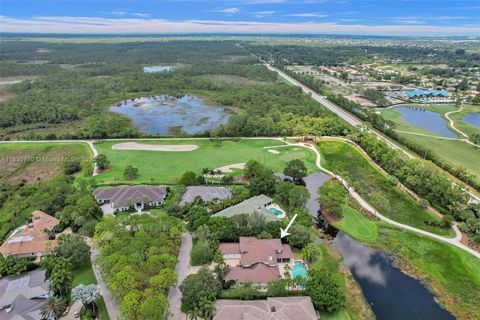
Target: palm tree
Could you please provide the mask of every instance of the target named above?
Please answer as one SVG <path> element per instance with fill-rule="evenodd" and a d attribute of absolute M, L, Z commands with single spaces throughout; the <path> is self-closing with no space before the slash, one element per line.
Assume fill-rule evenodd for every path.
<path fill-rule="evenodd" d="M 84 306 L 91 305 L 92 307 L 93 314 L 96 314 L 95 311 L 96 300 L 100 297 L 100 292 L 97 286 L 93 284 L 87 285 L 81 284 L 72 289 L 72 291 L 71 296 L 74 301 L 80 300 Z"/>
<path fill-rule="evenodd" d="M 211 170 L 208 168 L 203 168 L 202 171 L 202 175 L 204 176 L 205 180 L 205 184 L 207 184 L 207 178 Z"/>
<path fill-rule="evenodd" d="M 64 299 L 60 297 L 56 296 L 50 296 L 42 306 L 40 310 L 40 314 L 42 319 L 49 320 L 55 320 L 59 318 L 61 314 L 65 311 L 67 305 Z"/>
<path fill-rule="evenodd" d="M 216 172 L 217 175 L 222 176 L 223 172 L 221 169 L 217 169 Z M 218 182 L 219 186 L 221 181 L 221 180 L 219 177 Z"/>

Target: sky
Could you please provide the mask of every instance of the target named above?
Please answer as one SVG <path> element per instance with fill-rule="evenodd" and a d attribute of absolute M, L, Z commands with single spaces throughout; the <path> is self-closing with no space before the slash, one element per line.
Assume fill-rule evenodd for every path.
<path fill-rule="evenodd" d="M 97 34 L 126 33 L 282 33 L 392 35 L 430 36 L 480 35 L 480 0 L 239 0 L 235 1 L 213 0 L 126 0 L 122 1 L 110 0 L 0 0 L 0 32 L 71 33 L 93 33 Z"/>

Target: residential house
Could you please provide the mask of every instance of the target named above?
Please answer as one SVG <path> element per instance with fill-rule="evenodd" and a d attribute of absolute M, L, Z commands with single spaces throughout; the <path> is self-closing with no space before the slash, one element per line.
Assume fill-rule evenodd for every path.
<path fill-rule="evenodd" d="M 238 283 L 251 283 L 263 287 L 270 282 L 283 278 L 283 266 L 290 263 L 292 259 L 292 252 L 289 244 L 282 244 L 281 239 L 258 239 L 255 237 L 240 237 L 239 243 L 221 243 L 219 247 L 225 261 L 229 267 L 225 277 L 226 282 L 232 280 Z"/>
<path fill-rule="evenodd" d="M 215 306 L 215 313 L 212 320 L 300 320 L 317 320 L 318 318 L 311 301 L 310 297 L 300 296 L 298 297 L 280 297 L 268 298 L 264 300 L 245 301 L 241 300 L 217 300 Z"/>
<path fill-rule="evenodd" d="M 211 216 L 214 217 L 230 217 L 241 214 L 252 214 L 256 212 L 260 213 L 268 221 L 276 221 L 279 217 L 283 217 L 284 213 L 280 211 L 278 207 L 273 207 L 273 201 L 270 197 L 263 195 L 259 195 L 254 197 L 247 199 L 233 206 L 227 208 Z"/>
<path fill-rule="evenodd" d="M 34 270 L 21 276 L 13 277 L 6 277 L 0 280 L 0 319 L 5 320 L 41 320 L 40 310 L 45 301 L 50 295 L 49 282 L 45 276 L 45 270 Z"/>
<path fill-rule="evenodd" d="M 10 236 L 5 241 L 0 248 L 0 252 L 4 257 L 11 254 L 21 257 L 27 257 L 36 256 L 38 260 L 43 256 L 50 253 L 55 248 L 57 244 L 56 240 L 50 240 L 47 231 L 55 232 L 55 228 L 60 222 L 59 220 L 41 211 L 36 210 L 32 212 L 32 221 L 29 223 L 14 230 Z"/>
<path fill-rule="evenodd" d="M 197 197 L 201 198 L 204 202 L 221 201 L 229 198 L 232 196 L 232 192 L 228 189 L 224 187 L 206 186 L 189 186 L 183 195 L 179 204 L 182 206 L 186 205 L 186 204 L 194 201 Z"/>
<path fill-rule="evenodd" d="M 144 185 L 137 186 L 124 186 L 109 188 L 98 188 L 94 190 L 93 194 L 97 202 L 102 203 L 102 211 L 106 214 L 111 214 L 127 210 L 132 207 L 136 211 L 140 212 L 147 206 L 157 206 L 163 204 L 167 195 L 167 189 L 164 187 Z"/>

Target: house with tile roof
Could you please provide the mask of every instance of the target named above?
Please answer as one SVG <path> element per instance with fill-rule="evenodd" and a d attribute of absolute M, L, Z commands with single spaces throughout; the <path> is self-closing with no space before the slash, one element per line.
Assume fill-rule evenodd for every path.
<path fill-rule="evenodd" d="M 206 186 L 188 186 L 180 201 L 179 205 L 183 206 L 189 203 L 194 201 L 197 197 L 201 198 L 204 202 L 219 201 L 226 200 L 232 196 L 232 192 L 228 189 L 224 187 Z"/>
<path fill-rule="evenodd" d="M 221 243 L 219 247 L 224 260 L 229 267 L 225 277 L 226 282 L 232 280 L 238 283 L 251 283 L 260 286 L 264 286 L 268 283 L 282 278 L 283 273 L 281 267 L 285 264 L 289 264 L 292 260 L 292 254 L 291 247 L 287 244 L 282 244 L 281 239 L 258 239 L 255 237 L 240 237 L 239 243 Z"/>
<path fill-rule="evenodd" d="M 283 211 L 279 211 L 279 207 L 274 204 L 273 199 L 267 196 L 262 194 L 245 200 L 233 206 L 227 208 L 212 215 L 212 217 L 231 217 L 236 215 L 245 214 L 249 214 L 258 213 L 262 215 L 268 222 L 275 221 L 285 216 Z M 273 214 L 274 212 L 282 213 L 280 215 Z M 276 210 L 272 212 L 271 208 L 275 208 Z"/>
<path fill-rule="evenodd" d="M 57 244 L 56 240 L 50 240 L 48 234 L 44 231 L 48 230 L 54 232 L 56 227 L 60 222 L 58 219 L 43 212 L 38 210 L 32 211 L 32 221 L 29 223 L 14 230 L 11 234 L 0 247 L 0 252 L 3 256 L 14 255 L 21 257 L 30 257 L 35 256 L 38 260 L 43 256 L 52 252 Z"/>
<path fill-rule="evenodd" d="M 0 279 L 0 319 L 5 320 L 41 320 L 40 310 L 45 301 L 50 295 L 49 281 L 46 279 L 45 270 L 34 270 L 23 275 L 14 277 L 7 277 Z"/>
<path fill-rule="evenodd" d="M 93 195 L 98 203 L 102 204 L 102 210 L 104 214 L 111 214 L 129 210 L 132 206 L 135 211 L 141 212 L 146 206 L 152 207 L 163 204 L 167 195 L 167 189 L 163 187 L 147 185 L 140 185 L 136 186 L 124 186 L 108 188 L 98 188 L 94 190 Z"/>
<path fill-rule="evenodd" d="M 298 297 L 282 297 L 268 298 L 264 300 L 242 301 L 244 300 L 217 300 L 215 306 L 215 313 L 212 320 L 300 320 L 317 320 L 318 318 L 311 301 L 310 297 L 300 296 Z"/>

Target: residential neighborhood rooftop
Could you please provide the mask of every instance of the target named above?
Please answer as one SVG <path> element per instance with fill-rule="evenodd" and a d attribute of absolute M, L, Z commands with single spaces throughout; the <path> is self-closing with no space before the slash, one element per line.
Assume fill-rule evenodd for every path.
<path fill-rule="evenodd" d="M 224 200 L 232 196 L 232 192 L 228 189 L 224 187 L 206 186 L 188 186 L 180 201 L 180 205 L 184 205 L 195 200 L 195 198 L 200 197 L 203 201 L 207 202 L 216 200 L 216 199 L 220 200 Z"/>
<path fill-rule="evenodd" d="M 45 276 L 46 270 L 35 270 L 18 277 L 6 277 L 0 280 L 0 319 L 5 320 L 41 320 L 40 309 L 49 294 L 49 282 Z"/>
<path fill-rule="evenodd" d="M 50 251 L 56 246 L 56 240 L 49 240 L 49 236 L 43 231 L 46 229 L 53 230 L 55 226 L 59 224 L 59 220 L 41 211 L 36 210 L 32 212 L 32 222 L 16 229 L 13 232 L 0 247 L 0 253 L 5 256 L 10 254 L 17 255 L 36 255 L 38 256 Z"/>
<path fill-rule="evenodd" d="M 273 203 L 273 199 L 267 196 L 263 195 L 259 195 L 254 197 L 247 199 L 233 206 L 227 208 L 211 216 L 214 217 L 230 217 L 241 214 L 252 214 L 256 212 L 260 213 L 261 215 L 265 217 L 267 221 L 274 221 L 278 219 L 278 217 L 265 207 Z"/>
<path fill-rule="evenodd" d="M 96 200 L 100 202 L 109 202 L 115 210 L 120 208 L 128 207 L 129 203 L 144 203 L 151 202 L 158 203 L 163 202 L 167 195 L 167 191 L 165 187 L 145 185 L 141 185 L 137 186 L 124 186 L 109 188 L 98 188 L 94 190 L 93 194 Z"/>
<path fill-rule="evenodd" d="M 264 300 L 245 301 L 239 300 L 218 300 L 215 305 L 216 311 L 213 320 L 316 320 L 317 317 L 312 303 L 310 297 L 277 297 L 275 298 L 268 298 Z"/>

